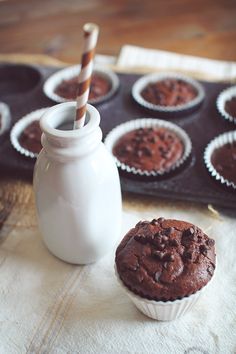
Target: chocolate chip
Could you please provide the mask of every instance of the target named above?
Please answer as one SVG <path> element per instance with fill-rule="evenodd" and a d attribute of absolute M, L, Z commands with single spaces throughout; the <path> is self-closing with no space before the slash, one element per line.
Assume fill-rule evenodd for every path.
<path fill-rule="evenodd" d="M 156 137 L 151 137 L 150 139 L 149 137 L 149 142 L 153 144 L 157 142 L 158 140 L 158 138 Z"/>
<path fill-rule="evenodd" d="M 179 246 L 178 245 L 178 241 L 175 239 L 171 239 L 169 242 L 170 246 L 175 247 Z"/>
<path fill-rule="evenodd" d="M 134 133 L 137 135 L 142 135 L 144 131 L 144 128 L 141 128 L 137 129 L 138 130 Z"/>
<path fill-rule="evenodd" d="M 197 242 L 200 243 L 202 242 L 202 236 L 199 235 L 197 238 Z"/>
<path fill-rule="evenodd" d="M 170 253 L 166 253 L 165 255 L 164 253 L 163 260 L 163 261 L 167 262 L 171 262 L 174 261 L 174 255 Z"/>
<path fill-rule="evenodd" d="M 144 155 L 149 156 L 147 157 L 151 157 L 153 154 L 152 150 L 151 150 L 147 147 L 143 147 L 142 150 Z"/>
<path fill-rule="evenodd" d="M 163 265 L 163 266 L 166 270 L 168 267 L 168 262 L 165 262 Z"/>
<path fill-rule="evenodd" d="M 204 245 L 200 245 L 199 249 L 200 253 L 206 256 L 207 254 L 207 247 Z"/>
<path fill-rule="evenodd" d="M 214 272 L 214 268 L 215 268 L 211 263 L 207 268 L 207 272 L 212 276 Z"/>
<path fill-rule="evenodd" d="M 157 238 L 160 238 L 162 236 L 160 231 L 157 232 L 157 234 L 156 232 L 154 236 Z"/>
<path fill-rule="evenodd" d="M 175 259 L 173 254 L 171 254 L 170 257 L 170 262 L 173 262 L 174 260 Z"/>
<path fill-rule="evenodd" d="M 151 222 L 152 225 L 157 225 L 158 224 L 158 220 L 157 219 L 153 219 Z"/>
<path fill-rule="evenodd" d="M 159 224 L 165 221 L 165 218 L 161 217 L 157 219 L 159 223 Z"/>
<path fill-rule="evenodd" d="M 134 238 L 136 241 L 142 244 L 147 244 L 148 240 L 145 236 L 135 235 Z"/>
<path fill-rule="evenodd" d="M 137 272 L 136 275 L 138 282 L 141 283 L 142 282 L 144 278 L 143 273 L 139 272 Z"/>
<path fill-rule="evenodd" d="M 154 235 L 152 234 L 150 234 L 146 236 L 147 241 L 152 243 L 153 239 L 154 239 Z"/>
<path fill-rule="evenodd" d="M 175 229 L 172 227 L 170 227 L 164 230 L 164 231 L 166 235 L 169 235 L 174 232 Z"/>
<path fill-rule="evenodd" d="M 159 251 L 160 249 L 160 251 L 165 249 L 166 245 L 163 243 L 159 243 L 154 245 L 156 246 Z"/>
<path fill-rule="evenodd" d="M 168 237 L 164 235 L 165 236 L 162 236 L 161 240 L 163 241 L 161 242 L 165 242 L 164 243 L 168 241 L 169 238 Z"/>
<path fill-rule="evenodd" d="M 154 250 L 152 254 L 153 254 L 153 257 L 154 255 L 157 259 L 162 260 L 165 255 L 165 253 L 160 251 Z"/>
<path fill-rule="evenodd" d="M 140 158 L 141 157 L 143 156 L 143 151 L 139 149 L 136 151 L 136 156 Z"/>
<path fill-rule="evenodd" d="M 212 247 L 215 245 L 215 241 L 214 240 L 209 238 L 206 242 L 207 246 Z"/>
<path fill-rule="evenodd" d="M 186 260 L 192 260 L 192 256 L 193 256 L 192 252 L 188 251 L 186 251 L 185 253 L 184 251 L 183 258 Z"/>
<path fill-rule="evenodd" d="M 149 224 L 149 221 L 140 221 L 135 225 L 138 226 L 143 226 Z"/>
<path fill-rule="evenodd" d="M 127 153 L 128 152 L 132 152 L 132 150 L 133 150 L 131 145 L 127 145 L 126 148 Z"/>
<path fill-rule="evenodd" d="M 161 275 L 161 274 L 160 270 L 159 272 L 156 272 L 155 275 L 155 281 L 158 282 Z"/>
<path fill-rule="evenodd" d="M 192 227 L 190 227 L 190 228 L 186 230 L 186 231 L 189 236 L 194 234 L 195 232 L 194 228 Z"/>
<path fill-rule="evenodd" d="M 195 240 L 195 229 L 192 227 L 189 228 L 183 231 L 182 240 L 181 238 L 181 243 L 186 246 L 188 246 L 191 241 Z"/>

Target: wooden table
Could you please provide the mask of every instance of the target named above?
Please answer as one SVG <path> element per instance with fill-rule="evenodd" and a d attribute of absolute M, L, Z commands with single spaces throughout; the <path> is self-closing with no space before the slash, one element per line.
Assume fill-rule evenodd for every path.
<path fill-rule="evenodd" d="M 23 0 L 0 1 L 0 53 L 12 53 L 48 54 L 67 62 L 78 62 L 80 58 L 82 45 L 81 36 L 81 27 L 86 22 L 96 22 L 101 28 L 97 52 L 103 54 L 117 55 L 122 45 L 129 44 L 206 57 L 225 60 L 236 60 L 236 0 L 176 0 L 162 1 L 152 0 L 148 1 L 132 0 L 88 0 L 84 1 L 72 0 L 67 1 L 61 0 L 43 0 L 39 1 Z"/>

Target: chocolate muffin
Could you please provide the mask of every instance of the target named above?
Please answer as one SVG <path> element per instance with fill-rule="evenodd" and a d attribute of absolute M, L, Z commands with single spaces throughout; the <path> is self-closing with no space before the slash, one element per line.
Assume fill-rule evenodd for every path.
<path fill-rule="evenodd" d="M 180 138 L 172 131 L 163 127 L 151 127 L 149 128 L 140 128 L 129 132 L 123 135 L 116 143 L 113 149 L 113 153 L 119 161 L 131 167 L 147 171 L 156 171 L 161 172 L 169 170 L 183 156 L 184 150 L 184 145 Z"/>
<path fill-rule="evenodd" d="M 39 121 L 40 120 L 36 120 L 32 122 L 24 129 L 19 138 L 19 142 L 21 146 L 29 151 L 30 151 L 37 154 L 41 151 L 42 147 L 41 142 L 41 138 L 42 132 L 40 128 Z"/>
<path fill-rule="evenodd" d="M 155 105 L 165 106 L 169 106 L 169 107 L 182 105 L 187 103 L 193 100 L 198 94 L 196 89 L 192 85 L 187 82 L 180 79 L 173 79 L 170 78 L 150 83 L 141 91 L 141 96 L 147 101 Z"/>
<path fill-rule="evenodd" d="M 211 162 L 214 167 L 219 174 L 227 180 L 234 183 L 236 186 L 236 141 L 232 141 L 234 142 L 228 143 L 214 150 L 211 157 Z"/>
<path fill-rule="evenodd" d="M 94 100 L 106 95 L 110 90 L 111 88 L 111 83 L 104 77 L 98 74 L 94 73 L 92 76 L 91 81 L 89 96 L 89 100 Z M 64 80 L 56 87 L 55 92 L 59 96 L 69 100 L 75 100 L 77 96 L 78 84 L 78 77 L 73 77 L 73 78 L 66 80 Z"/>
<path fill-rule="evenodd" d="M 211 279 L 214 273 L 215 267 L 215 253 L 214 240 L 208 237 L 202 230 L 190 223 L 182 221 L 160 218 L 150 221 L 141 221 L 132 229 L 128 232 L 117 248 L 115 261 L 118 274 L 123 284 L 132 292 L 148 300 L 163 301 L 173 301 L 177 299 L 181 299 L 195 293 L 206 285 Z"/>
<path fill-rule="evenodd" d="M 227 113 L 234 118 L 236 118 L 236 96 L 233 97 L 225 102 L 225 104 L 224 108 Z"/>

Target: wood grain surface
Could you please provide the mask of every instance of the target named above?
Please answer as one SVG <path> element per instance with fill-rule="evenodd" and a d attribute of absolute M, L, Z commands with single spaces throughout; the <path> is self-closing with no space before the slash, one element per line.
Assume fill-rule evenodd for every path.
<path fill-rule="evenodd" d="M 82 46 L 81 26 L 86 22 L 96 22 L 101 28 L 97 52 L 103 54 L 118 55 L 121 46 L 125 44 L 131 44 L 145 47 L 165 50 L 217 59 L 236 61 L 236 0 L 150 0 L 146 1 L 132 0 L 40 0 L 9 0 L 0 2 L 0 53 L 9 53 L 49 54 L 66 62 L 79 62 Z"/>

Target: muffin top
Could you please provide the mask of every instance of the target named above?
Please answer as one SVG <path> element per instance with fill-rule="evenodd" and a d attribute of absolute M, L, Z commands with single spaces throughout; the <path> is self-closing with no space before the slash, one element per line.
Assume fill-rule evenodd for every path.
<path fill-rule="evenodd" d="M 216 149 L 213 153 L 211 159 L 212 164 L 219 174 L 229 181 L 235 183 L 236 185 L 236 141 L 235 141 L 231 143 L 228 143 Z"/>
<path fill-rule="evenodd" d="M 107 79 L 100 75 L 93 73 L 92 76 L 91 80 L 89 96 L 89 100 L 93 100 L 106 95 L 110 90 L 111 88 L 111 83 Z M 75 100 L 77 96 L 78 86 L 78 77 L 74 77 L 72 78 L 67 80 L 63 80 L 55 89 L 55 93 L 61 97 L 71 100 Z"/>
<path fill-rule="evenodd" d="M 113 153 L 119 161 L 131 167 L 138 169 L 149 171 L 164 171 L 170 169 L 182 156 L 184 152 L 184 147 L 181 140 L 174 132 L 162 127 L 151 127 L 149 128 L 140 128 L 129 132 L 125 134 L 118 140 L 113 149 Z"/>
<path fill-rule="evenodd" d="M 41 138 L 42 132 L 40 128 L 39 121 L 40 120 L 36 120 L 32 122 L 24 129 L 19 138 L 19 142 L 21 146 L 29 151 L 30 151 L 37 154 L 41 151 L 42 147 L 41 142 Z"/>
<path fill-rule="evenodd" d="M 116 253 L 116 265 L 119 276 L 123 283 L 133 292 L 147 299 L 161 301 L 175 300 L 195 293 L 207 284 L 213 275 L 215 267 L 215 253 L 214 240 L 209 238 L 202 230 L 190 223 L 182 221 L 160 218 L 150 221 L 141 221 L 132 229 L 128 232 L 118 247 Z"/>
<path fill-rule="evenodd" d="M 155 82 L 149 84 L 142 90 L 141 95 L 145 100 L 153 104 L 163 106 L 177 106 L 185 104 L 192 100 L 196 98 L 197 92 L 195 88 L 191 84 L 180 79 L 168 79 L 170 78 L 162 80 Z"/>

